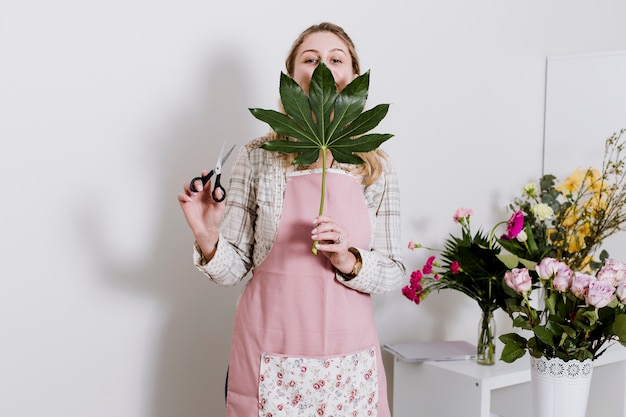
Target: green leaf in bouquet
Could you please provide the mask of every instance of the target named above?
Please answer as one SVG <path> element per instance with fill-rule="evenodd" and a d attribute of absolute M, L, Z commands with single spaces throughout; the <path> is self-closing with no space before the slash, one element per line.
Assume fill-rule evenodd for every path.
<path fill-rule="evenodd" d="M 524 356 L 526 351 L 527 344 L 527 340 L 521 336 L 515 333 L 509 333 L 500 336 L 499 339 L 504 343 L 504 347 L 501 356 L 501 360 L 507 363 L 511 363 L 516 360 Z"/>
<path fill-rule="evenodd" d="M 520 262 L 520 258 L 518 256 L 511 254 L 497 254 L 496 257 L 509 269 L 517 268 Z"/>
<path fill-rule="evenodd" d="M 621 314 L 616 317 L 612 327 L 614 333 L 617 337 L 619 341 L 622 345 L 626 346 L 626 314 Z"/>
<path fill-rule="evenodd" d="M 513 319 L 513 326 L 516 327 L 527 330 L 531 330 L 532 328 L 528 319 L 526 316 L 522 317 L 523 316 L 518 316 Z"/>
<path fill-rule="evenodd" d="M 532 329 L 536 337 L 542 342 L 547 345 L 551 346 L 555 346 L 554 339 L 553 340 L 554 334 L 549 330 L 548 330 L 546 326 L 538 325 Z"/>

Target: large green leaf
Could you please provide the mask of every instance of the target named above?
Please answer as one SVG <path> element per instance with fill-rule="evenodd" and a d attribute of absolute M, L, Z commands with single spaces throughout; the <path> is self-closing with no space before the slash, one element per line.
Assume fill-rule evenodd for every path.
<path fill-rule="evenodd" d="M 336 85 L 331 71 L 321 61 L 313 74 L 309 88 L 309 95 L 310 109 L 315 117 L 317 129 L 316 130 L 316 136 L 322 143 L 325 143 L 326 129 L 330 124 L 330 120 L 337 94 Z"/>
<path fill-rule="evenodd" d="M 274 110 L 254 109 L 250 109 L 253 115 L 258 119 L 267 123 L 278 133 L 285 136 L 296 138 L 303 138 L 315 144 L 315 136 L 308 130 L 303 128 L 299 125 L 290 117 Z"/>
<path fill-rule="evenodd" d="M 288 114 L 301 126 L 306 126 L 309 130 L 314 130 L 314 122 L 308 98 L 304 92 L 294 80 L 283 73 L 281 73 L 280 84 L 280 95 L 283 99 L 282 104 L 287 114 Z"/>
<path fill-rule="evenodd" d="M 258 119 L 269 124 L 274 131 L 285 136 L 309 144 L 300 148 L 294 146 L 292 141 L 271 141 L 263 145 L 264 149 L 286 153 L 307 153 L 307 157 L 294 160 L 295 164 L 310 164 L 318 159 L 311 161 L 309 145 L 317 147 L 318 151 L 329 149 L 338 162 L 358 164 L 364 162 L 353 153 L 371 151 L 394 135 L 388 134 L 365 134 L 375 128 L 386 115 L 388 111 L 389 104 L 380 104 L 369 110 L 363 111 L 368 94 L 370 75 L 369 71 L 353 80 L 338 94 L 336 85 L 331 70 L 321 61 L 312 74 L 308 97 L 299 85 L 285 74 L 281 72 L 280 92 L 281 100 L 285 113 L 261 109 L 250 109 L 251 113 Z"/>
<path fill-rule="evenodd" d="M 363 112 L 368 94 L 370 76 L 369 71 L 354 79 L 337 94 L 337 88 L 331 70 L 321 61 L 312 74 L 308 97 L 296 81 L 281 72 L 279 93 L 284 112 L 254 108 L 250 109 L 253 116 L 269 125 L 275 132 L 288 138 L 288 140 L 276 140 L 265 142 L 262 146 L 266 150 L 298 155 L 292 163 L 306 165 L 314 164 L 322 154 L 322 178 L 319 214 L 323 214 L 326 172 L 326 151 L 330 150 L 333 157 L 337 162 L 352 164 L 360 164 L 364 162 L 356 153 L 366 153 L 376 149 L 394 135 L 367 133 L 378 125 L 388 112 L 389 104 L 382 104 Z M 313 252 L 316 253 L 315 242 Z"/>

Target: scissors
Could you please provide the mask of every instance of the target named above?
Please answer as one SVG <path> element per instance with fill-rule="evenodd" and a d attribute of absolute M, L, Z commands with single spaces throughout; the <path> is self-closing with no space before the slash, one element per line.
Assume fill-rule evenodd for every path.
<path fill-rule="evenodd" d="M 202 182 L 203 187 L 212 177 L 215 173 L 214 187 L 211 194 L 214 201 L 216 202 L 220 202 L 224 200 L 226 196 L 226 192 L 220 181 L 221 177 L 221 173 L 222 163 L 226 161 L 229 157 L 235 147 L 235 145 L 232 146 L 225 156 L 223 156 L 224 148 L 224 144 L 223 144 L 214 169 L 209 172 L 206 176 L 198 177 L 193 178 L 190 182 L 190 187 L 191 191 L 196 192 L 198 191 L 195 186 L 195 181 L 199 180 L 203 181 Z M 216 194 L 216 190 L 221 190 L 222 196 L 218 198 Z"/>

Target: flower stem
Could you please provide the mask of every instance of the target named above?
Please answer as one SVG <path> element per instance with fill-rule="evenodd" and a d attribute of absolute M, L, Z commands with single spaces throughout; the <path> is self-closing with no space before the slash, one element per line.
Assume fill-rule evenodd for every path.
<path fill-rule="evenodd" d="M 496 228 L 502 224 L 508 223 L 506 221 L 502 221 L 494 225 L 489 234 L 488 241 L 489 245 L 489 249 L 493 249 L 493 244 L 494 236 Z"/>

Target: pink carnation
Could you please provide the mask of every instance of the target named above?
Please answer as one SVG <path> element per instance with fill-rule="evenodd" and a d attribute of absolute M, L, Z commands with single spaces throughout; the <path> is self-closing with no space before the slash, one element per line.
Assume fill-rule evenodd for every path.
<path fill-rule="evenodd" d="M 415 290 L 414 290 L 409 286 L 404 286 L 402 289 L 402 293 L 405 297 L 411 301 L 416 302 L 414 301 L 418 298 Z"/>
<path fill-rule="evenodd" d="M 421 281 L 423 277 L 422 273 L 420 270 L 416 270 L 411 273 L 410 282 L 411 287 L 415 288 L 416 289 L 421 289 Z"/>
<path fill-rule="evenodd" d="M 469 218 L 473 213 L 473 209 L 463 208 L 458 208 L 455 212 L 453 216 L 453 220 L 458 223 L 461 219 Z"/>
<path fill-rule="evenodd" d="M 427 261 L 425 265 L 423 266 L 422 271 L 425 274 L 431 274 L 433 270 L 433 265 L 435 258 L 435 256 L 430 256 Z"/>
<path fill-rule="evenodd" d="M 461 269 L 460 265 L 458 261 L 453 261 L 450 266 L 450 269 L 453 274 L 457 274 L 459 273 Z"/>

